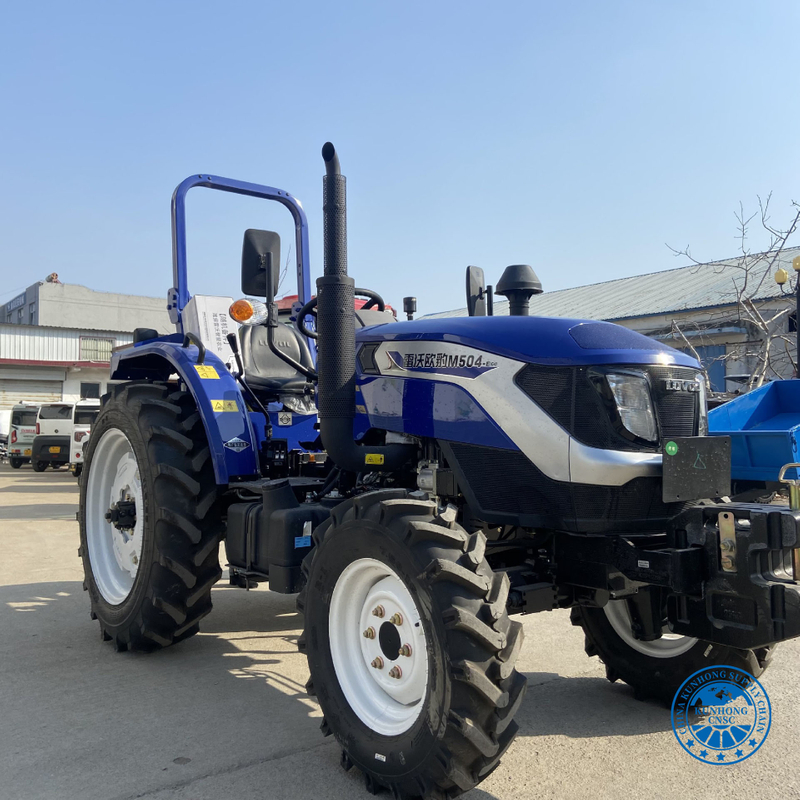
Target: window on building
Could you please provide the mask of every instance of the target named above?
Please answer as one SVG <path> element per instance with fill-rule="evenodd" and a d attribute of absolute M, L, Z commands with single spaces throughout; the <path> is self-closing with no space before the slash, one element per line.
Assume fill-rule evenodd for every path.
<path fill-rule="evenodd" d="M 31 303 L 29 306 L 29 321 L 32 325 L 34 323 L 35 313 L 35 303 Z"/>
<path fill-rule="evenodd" d="M 106 362 L 110 361 L 112 349 L 116 340 L 111 339 L 88 337 L 82 337 L 80 341 L 80 359 L 88 361 L 99 361 Z"/>
<path fill-rule="evenodd" d="M 100 399 L 100 384 L 92 382 L 80 382 L 80 399 Z"/>
<path fill-rule="evenodd" d="M 18 311 L 18 322 L 22 324 L 23 318 L 23 314 L 24 310 L 25 309 L 21 308 Z"/>
<path fill-rule="evenodd" d="M 10 313 L 8 314 L 7 315 L 7 323 L 11 324 L 12 322 L 12 314 Z"/>
<path fill-rule="evenodd" d="M 697 345 L 695 349 L 700 360 L 708 375 L 712 391 L 724 392 L 726 387 L 725 374 L 726 376 L 726 367 L 725 363 L 726 347 L 723 345 Z M 689 355 L 695 355 L 687 348 L 679 348 Z"/>

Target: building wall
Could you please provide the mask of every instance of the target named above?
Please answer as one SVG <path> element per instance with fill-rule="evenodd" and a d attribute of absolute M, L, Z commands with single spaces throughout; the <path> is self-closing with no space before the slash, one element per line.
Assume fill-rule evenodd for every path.
<path fill-rule="evenodd" d="M 125 331 L 131 332 L 138 327 L 152 328 L 163 334 L 174 332 L 174 326 L 169 320 L 165 299 L 94 291 L 79 285 L 39 282 L 31 286 L 23 293 L 5 304 L 5 315 L 0 321 L 6 324 L 21 325 L 40 325 L 57 327 Z"/>
<path fill-rule="evenodd" d="M 112 330 L 97 330 L 87 329 L 83 326 L 75 328 L 53 328 L 45 326 L 21 326 L 2 323 L 0 327 L 0 361 L 13 360 L 70 362 L 85 361 L 109 362 L 111 348 L 132 342 L 132 333 Z M 91 356 L 106 353 L 106 358 Z"/>
<path fill-rule="evenodd" d="M 741 383 L 721 380 L 723 375 L 752 374 L 759 365 L 759 356 L 763 351 L 764 335 L 751 324 L 735 304 L 710 308 L 618 320 L 613 320 L 617 323 L 657 339 L 673 347 L 690 352 L 687 342 L 700 354 L 710 376 L 712 372 L 717 379 L 714 388 L 721 391 L 734 391 L 743 387 Z M 775 327 L 788 338 L 787 342 L 775 340 L 770 349 L 770 368 L 765 376 L 769 380 L 794 377 L 794 365 L 792 360 L 796 352 L 796 332 L 789 332 L 789 316 L 784 314 Z M 758 303 L 758 312 L 767 321 L 788 306 L 793 307 L 794 299 L 780 299 Z M 677 326 L 686 338 L 674 331 Z"/>
<path fill-rule="evenodd" d="M 7 433 L 10 408 L 21 400 L 38 401 L 42 395 L 35 394 L 46 385 L 47 401 L 58 400 L 74 402 L 85 396 L 101 396 L 107 392 L 109 384 L 111 348 L 132 343 L 132 334 L 115 331 L 8 324 L 0 324 L 0 433 Z M 90 393 L 82 393 L 82 388 Z"/>

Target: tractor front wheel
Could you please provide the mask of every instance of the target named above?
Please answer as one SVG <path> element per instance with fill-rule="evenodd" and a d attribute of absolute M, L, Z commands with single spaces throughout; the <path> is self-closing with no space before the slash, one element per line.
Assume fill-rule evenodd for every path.
<path fill-rule="evenodd" d="M 184 640 L 198 631 L 198 623 L 211 609 L 211 589 L 221 575 L 218 554 L 222 526 L 217 489 L 204 428 L 192 395 L 173 386 L 146 382 L 134 382 L 113 387 L 97 419 L 87 449 L 80 489 L 80 548 L 93 617 L 99 620 L 103 639 L 113 641 L 117 650 L 151 650 Z"/>
<path fill-rule="evenodd" d="M 364 774 L 369 791 L 389 788 L 395 797 L 451 798 L 473 787 L 494 769 L 516 733 L 515 714 L 522 700 L 527 681 L 514 667 L 522 642 L 522 625 L 510 621 L 505 607 L 510 583 L 506 574 L 494 574 L 484 557 L 486 542 L 483 533 L 468 534 L 455 521 L 454 508 L 439 514 L 435 503 L 409 498 L 403 490 L 372 492 L 341 504 L 315 533 L 316 546 L 304 563 L 307 584 L 297 601 L 306 618 L 299 648 L 307 653 L 310 671 L 309 692 L 317 696 L 324 714 L 323 733 L 333 733 L 343 748 L 342 763 L 347 768 L 356 765 Z"/>
<path fill-rule="evenodd" d="M 652 641 L 641 641 L 634 636 L 632 621 L 625 599 L 609 600 L 604 608 L 577 606 L 572 609 L 571 623 L 582 628 L 585 636 L 585 650 L 588 656 L 598 656 L 605 665 L 607 678 L 611 681 L 622 680 L 630 685 L 639 699 L 654 699 L 670 706 L 683 682 L 693 673 L 705 668 L 723 665 L 739 668 L 758 678 L 767 668 L 775 645 L 755 650 L 737 649 L 671 633 L 666 623 L 661 637 Z"/>

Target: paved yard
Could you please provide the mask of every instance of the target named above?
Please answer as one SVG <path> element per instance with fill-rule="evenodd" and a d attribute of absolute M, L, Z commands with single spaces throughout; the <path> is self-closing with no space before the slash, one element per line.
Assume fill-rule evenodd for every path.
<path fill-rule="evenodd" d="M 368 798 L 358 771 L 342 772 L 336 742 L 319 734 L 319 708 L 303 691 L 307 668 L 295 645 L 299 624 L 292 597 L 229 588 L 224 577 L 214 592 L 215 609 L 196 638 L 153 655 L 119 654 L 101 640 L 97 623 L 91 621 L 78 556 L 77 485 L 67 472 L 34 473 L 28 466 L 19 471 L 0 466 L 0 798 L 72 800 L 218 800 L 222 798 Z M 559 798 L 769 798 L 800 797 L 793 761 L 800 741 L 800 643 L 783 645 L 764 681 L 772 701 L 773 727 L 765 745 L 750 759 L 738 765 L 714 767 L 696 762 L 675 743 L 668 712 L 653 704 L 636 702 L 627 686 L 607 683 L 599 661 L 585 657 L 580 633 L 569 625 L 566 611 L 526 619 L 526 642 L 520 665 L 529 680 L 529 691 L 518 717 L 521 733 L 497 770 L 466 799 Z"/>

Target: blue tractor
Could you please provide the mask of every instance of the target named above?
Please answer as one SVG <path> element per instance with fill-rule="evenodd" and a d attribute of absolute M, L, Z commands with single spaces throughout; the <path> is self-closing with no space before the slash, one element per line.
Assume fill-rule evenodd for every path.
<path fill-rule="evenodd" d="M 359 767 L 370 790 L 390 789 L 395 797 L 451 798 L 473 787 L 494 769 L 513 739 L 526 680 L 515 668 L 524 635 L 516 615 L 569 607 L 573 624 L 584 630 L 587 655 L 601 657 L 609 679 L 626 681 L 640 696 L 669 701 L 685 678 L 699 669 L 725 663 L 761 675 L 777 642 L 800 635 L 799 510 L 729 502 L 730 440 L 708 436 L 704 385 L 696 362 L 684 354 L 611 323 L 530 316 L 530 300 L 542 287 L 530 266 L 508 267 L 495 289 L 510 299 L 510 316 L 492 316 L 491 293 L 478 269 L 468 269 L 469 317 L 395 322 L 376 293 L 357 289 L 347 270 L 345 179 L 332 144 L 324 145 L 324 273 L 311 296 L 307 225 L 301 205 L 286 191 L 200 175 L 181 183 L 173 197 L 174 283 L 168 302 L 178 332 L 167 336 L 138 329 L 134 343 L 113 353 L 112 378 L 119 382 L 105 398 L 86 453 L 80 504 L 81 551 L 93 617 L 118 651 L 158 649 L 191 637 L 211 609 L 212 587 L 220 577 L 219 550 L 223 540 L 232 583 L 268 581 L 270 590 L 295 594 L 305 625 L 298 644 L 309 660 L 309 685 L 324 712 L 323 732 L 337 736 L 345 768 Z M 227 359 L 189 324 L 183 198 L 194 185 L 274 200 L 288 208 L 295 222 L 299 301 L 292 320 L 283 319 L 275 304 L 280 240 L 270 231 L 248 230 L 244 235 L 241 290 L 253 299 L 230 308 L 242 327 L 229 331 Z M 355 309 L 356 294 L 369 298 L 363 309 Z M 215 320 L 220 337 L 231 322 Z"/>

